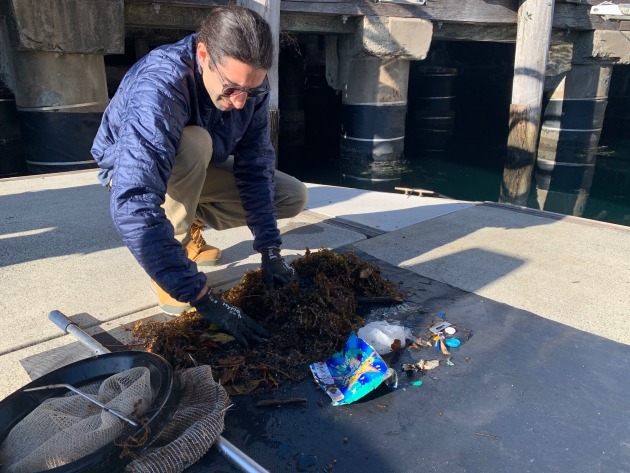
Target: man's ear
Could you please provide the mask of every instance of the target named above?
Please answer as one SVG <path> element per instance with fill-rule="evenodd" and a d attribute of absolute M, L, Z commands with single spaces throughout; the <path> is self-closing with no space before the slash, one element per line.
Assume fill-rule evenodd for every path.
<path fill-rule="evenodd" d="M 197 47 L 196 49 L 199 62 L 203 64 L 208 64 L 209 55 L 205 44 L 200 42 L 197 43 Z"/>

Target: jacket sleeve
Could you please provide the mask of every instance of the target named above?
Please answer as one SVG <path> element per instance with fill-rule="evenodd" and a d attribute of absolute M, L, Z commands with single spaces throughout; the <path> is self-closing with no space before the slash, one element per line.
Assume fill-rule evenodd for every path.
<path fill-rule="evenodd" d="M 114 151 L 115 164 L 112 182 L 110 208 L 113 221 L 124 242 L 150 277 L 175 299 L 184 302 L 194 299 L 206 283 L 206 276 L 198 271 L 195 264 L 187 258 L 181 245 L 174 237 L 174 230 L 161 206 L 165 201 L 166 184 L 171 173 L 178 143 L 189 113 L 187 89 L 183 80 L 181 87 L 168 83 L 162 78 L 167 74 L 159 70 L 154 72 L 148 71 L 138 75 L 131 89 L 122 115 L 118 139 Z"/>
<path fill-rule="evenodd" d="M 282 241 L 277 226 L 277 210 L 274 204 L 275 188 L 274 176 L 275 168 L 275 152 L 270 139 L 269 114 L 269 93 L 256 104 L 251 122 L 235 150 L 234 173 L 244 209 L 246 213 L 246 221 L 254 236 L 254 250 L 261 251 L 268 246 L 280 246 Z"/>

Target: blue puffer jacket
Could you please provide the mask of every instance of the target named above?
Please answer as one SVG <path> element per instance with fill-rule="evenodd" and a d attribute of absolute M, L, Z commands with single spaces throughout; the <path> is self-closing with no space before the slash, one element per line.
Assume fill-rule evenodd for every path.
<path fill-rule="evenodd" d="M 254 236 L 254 248 L 258 250 L 281 243 L 276 221 L 276 210 L 273 204 L 275 155 L 270 139 L 268 116 L 269 110 L 269 95 L 248 100 L 244 108 L 223 113 L 215 108 L 202 82 L 201 72 L 196 59 L 196 35 L 190 35 L 177 43 L 158 48 L 143 58 L 130 69 L 105 112 L 92 148 L 92 155 L 102 169 L 98 177 L 104 185 L 112 181 L 110 209 L 114 223 L 124 242 L 151 278 L 176 299 L 186 302 L 194 299 L 206 282 L 206 277 L 186 256 L 182 247 L 174 237 L 174 231 L 162 207 L 179 140 L 184 126 L 197 125 L 209 130 L 213 141 L 213 153 L 211 165 L 225 162 L 229 155 L 234 154 L 234 172 L 249 226 Z"/>

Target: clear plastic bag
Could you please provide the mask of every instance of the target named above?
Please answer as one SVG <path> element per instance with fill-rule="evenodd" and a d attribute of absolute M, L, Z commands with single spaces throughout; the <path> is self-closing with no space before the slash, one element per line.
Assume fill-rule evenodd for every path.
<path fill-rule="evenodd" d="M 411 330 L 400 325 L 391 324 L 386 321 L 376 321 L 367 324 L 357 331 L 357 335 L 376 350 L 376 352 L 382 355 L 392 352 L 392 345 L 395 340 L 400 340 L 400 347 L 404 347 L 406 339 L 413 338 Z"/>

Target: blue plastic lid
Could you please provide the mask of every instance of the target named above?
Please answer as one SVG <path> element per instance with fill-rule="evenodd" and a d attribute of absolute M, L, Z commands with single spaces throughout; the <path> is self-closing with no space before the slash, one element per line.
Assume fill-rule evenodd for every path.
<path fill-rule="evenodd" d="M 450 339 L 446 339 L 444 342 L 447 346 L 453 348 L 458 347 L 461 345 L 461 341 L 459 339 L 455 338 L 448 338 Z"/>

